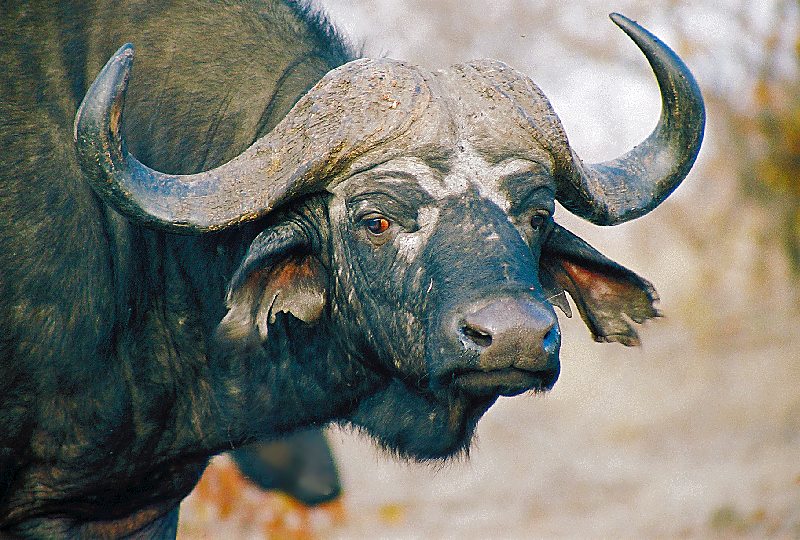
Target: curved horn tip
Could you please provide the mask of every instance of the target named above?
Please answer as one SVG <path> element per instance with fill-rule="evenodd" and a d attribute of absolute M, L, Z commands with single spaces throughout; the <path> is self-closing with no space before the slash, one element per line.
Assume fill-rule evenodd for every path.
<path fill-rule="evenodd" d="M 655 36 L 637 23 L 618 13 L 610 13 L 611 20 L 631 38 L 647 59 L 657 79 L 662 100 L 662 110 L 658 125 L 647 139 L 626 154 L 610 161 L 582 166 L 578 163 L 574 185 L 563 188 L 562 201 L 570 203 L 568 209 L 596 224 L 615 225 L 644 215 L 659 205 L 684 179 L 693 165 L 701 146 L 705 124 L 705 108 L 701 92 L 691 72 L 677 54 Z"/>
<path fill-rule="evenodd" d="M 618 26 L 622 28 L 622 27 L 632 25 L 640 26 L 636 22 L 622 14 L 617 12 L 613 12 L 609 14 L 609 18 Z"/>
<path fill-rule="evenodd" d="M 637 42 L 636 36 L 637 34 L 646 36 L 652 40 L 659 42 L 659 38 L 643 27 L 635 21 L 617 12 L 613 12 L 609 14 L 609 16 L 613 23 L 621 29 L 633 39 Z"/>
<path fill-rule="evenodd" d="M 103 116 L 107 111 L 111 111 L 113 105 L 119 103 L 124 96 L 133 63 L 135 49 L 132 43 L 126 43 L 119 48 L 107 62 L 87 91 L 85 96 L 76 113 L 73 128 L 73 139 L 77 143 L 79 131 L 83 123 L 93 117 Z M 112 122 L 112 127 L 118 127 L 118 122 Z M 113 108 L 115 113 L 119 113 L 119 108 Z"/>
<path fill-rule="evenodd" d="M 132 43 L 129 42 L 122 45 L 111 58 L 119 58 L 124 57 L 128 58 L 134 56 L 135 48 Z"/>
<path fill-rule="evenodd" d="M 617 12 L 609 13 L 609 17 L 615 25 L 616 25 L 636 43 L 643 52 L 647 53 L 643 47 L 644 43 L 650 41 L 661 47 L 666 47 L 658 37 L 642 26 L 635 21 Z M 667 47 L 672 55 L 678 58 L 676 54 Z"/>
<path fill-rule="evenodd" d="M 658 76 L 657 64 L 675 64 L 687 79 L 688 84 L 696 89 L 695 93 L 700 94 L 696 82 L 690 71 L 681 58 L 668 46 L 655 35 L 635 21 L 617 12 L 612 12 L 609 17 L 637 46 L 644 54 Z"/>

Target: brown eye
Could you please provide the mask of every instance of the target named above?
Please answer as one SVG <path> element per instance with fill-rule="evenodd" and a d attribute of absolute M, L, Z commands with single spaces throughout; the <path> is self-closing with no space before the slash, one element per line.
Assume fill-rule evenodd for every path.
<path fill-rule="evenodd" d="M 368 219 L 364 222 L 367 229 L 372 233 L 377 235 L 383 233 L 387 231 L 391 225 L 390 221 L 383 216 Z"/>
<path fill-rule="evenodd" d="M 539 231 L 546 225 L 548 216 L 541 213 L 537 213 L 531 218 L 530 223 L 534 231 Z"/>

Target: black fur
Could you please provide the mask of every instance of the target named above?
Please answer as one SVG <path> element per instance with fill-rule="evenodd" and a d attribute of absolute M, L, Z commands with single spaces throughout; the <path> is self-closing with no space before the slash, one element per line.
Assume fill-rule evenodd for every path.
<path fill-rule="evenodd" d="M 478 420 L 499 395 L 549 388 L 557 379 L 560 335 L 548 296 L 566 290 L 576 298 L 582 314 L 598 337 L 633 343 L 626 316 L 638 322 L 654 315 L 652 287 L 552 224 L 555 182 L 544 147 L 524 129 L 503 134 L 514 125 L 484 112 L 503 107 L 513 115 L 521 110 L 517 102 L 495 102 L 482 86 L 509 69 L 454 67 L 465 75 L 428 74 L 396 61 L 366 62 L 346 68 L 393 91 L 386 74 L 405 73 L 414 84 L 396 90 L 422 99 L 422 83 L 439 77 L 438 93 L 416 128 L 436 138 L 424 165 L 388 161 L 380 144 L 401 148 L 399 137 L 368 141 L 378 161 L 323 192 L 293 201 L 257 223 L 190 238 L 144 229 L 103 205 L 83 180 L 72 145 L 72 119 L 88 83 L 120 43 L 134 42 L 138 53 L 126 100 L 124 132 L 131 152 L 147 165 L 172 174 L 209 169 L 237 155 L 277 123 L 314 82 L 353 54 L 322 17 L 308 5 L 282 1 L 209 2 L 156 2 L 145 9 L 137 3 L 2 3 L 0 16 L 0 266 L 0 531 L 35 536 L 116 536 L 173 531 L 175 505 L 192 489 L 211 454 L 333 421 L 362 427 L 392 452 L 418 459 L 439 459 L 465 453 Z M 465 342 L 466 317 L 498 304 L 526 311 L 495 349 Z M 439 183 L 452 168 L 466 189 L 446 197 L 424 189 L 415 173 Z M 485 197 L 473 184 L 501 177 L 518 186 L 498 186 L 515 205 Z M 384 237 L 371 236 L 366 226 L 374 213 L 392 222 Z M 386 96 L 356 90 L 358 102 L 390 107 Z M 352 121 L 345 126 L 364 136 L 374 125 Z M 500 172 L 510 155 L 516 174 Z M 524 99 L 541 98 L 525 84 Z M 335 101 L 324 103 L 330 112 L 342 106 Z"/>
<path fill-rule="evenodd" d="M 195 484 L 218 434 L 203 433 L 203 423 L 216 413 L 208 382 L 216 368 L 208 364 L 209 340 L 225 311 L 225 287 L 259 225 L 205 238 L 180 237 L 136 228 L 101 203 L 82 179 L 72 142 L 72 118 L 89 84 L 109 55 L 124 41 L 135 42 L 138 52 L 125 129 L 131 149 L 148 165 L 176 172 L 195 172 L 230 159 L 275 125 L 301 95 L 330 69 L 353 58 L 352 49 L 312 5 L 288 1 L 130 3 L 77 1 L 65 2 L 3 2 L 0 8 L 0 222 L 0 529 L 35 535 L 70 534 L 89 521 L 123 517 L 153 501 L 179 501 Z M 206 447 L 196 448 L 197 437 L 209 441 Z M 169 428 L 176 425 L 195 426 L 189 430 Z M 66 516 L 55 523 L 46 516 Z"/>

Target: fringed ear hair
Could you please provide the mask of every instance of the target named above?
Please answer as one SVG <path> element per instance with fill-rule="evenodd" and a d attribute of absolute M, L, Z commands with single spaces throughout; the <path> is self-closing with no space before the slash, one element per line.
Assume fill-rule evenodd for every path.
<path fill-rule="evenodd" d="M 559 225 L 555 226 L 543 248 L 540 260 L 540 277 L 549 301 L 571 315 L 564 293 L 568 292 L 575 302 L 584 321 L 590 330 L 594 339 L 599 342 L 618 342 L 628 346 L 640 345 L 639 337 L 631 322 L 640 323 L 660 315 L 654 305 L 658 300 L 658 296 L 651 283 L 599 253 L 587 243 Z"/>
<path fill-rule="evenodd" d="M 275 322 L 275 317 L 278 312 L 288 313 L 305 322 L 311 323 L 321 316 L 326 300 L 326 285 L 323 267 L 311 250 L 311 243 L 300 225 L 292 222 L 270 227 L 258 235 L 251 245 L 247 255 L 231 281 L 227 299 L 228 312 L 219 325 L 219 330 L 229 339 L 240 340 L 256 334 L 262 342 L 267 338 L 269 325 Z"/>

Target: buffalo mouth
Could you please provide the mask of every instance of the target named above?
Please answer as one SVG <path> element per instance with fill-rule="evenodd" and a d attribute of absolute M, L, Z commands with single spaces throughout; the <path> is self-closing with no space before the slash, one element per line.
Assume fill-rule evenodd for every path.
<path fill-rule="evenodd" d="M 453 384 L 463 392 L 477 396 L 498 395 L 510 397 L 515 396 L 527 391 L 543 392 L 551 390 L 557 380 L 560 371 L 558 367 L 537 371 L 531 371 L 512 367 L 487 371 L 473 371 L 463 372 L 453 377 Z"/>

